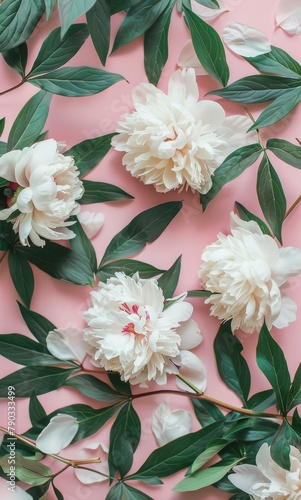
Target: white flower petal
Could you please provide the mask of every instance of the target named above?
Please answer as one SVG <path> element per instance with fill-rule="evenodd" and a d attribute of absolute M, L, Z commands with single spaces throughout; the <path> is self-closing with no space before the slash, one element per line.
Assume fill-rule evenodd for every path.
<path fill-rule="evenodd" d="M 36 442 L 36 446 L 43 452 L 49 454 L 56 454 L 69 445 L 78 431 L 79 425 L 76 419 L 69 415 L 62 414 L 58 414 L 52 418 L 49 423 L 38 436 Z"/>
<path fill-rule="evenodd" d="M 205 391 L 207 384 L 207 377 L 205 365 L 203 363 L 197 356 L 189 351 L 181 350 L 181 365 L 179 369 L 179 373 L 201 391 Z M 194 392 L 190 387 L 177 377 L 176 379 L 176 383 L 178 387 L 188 392 Z"/>
<path fill-rule="evenodd" d="M 89 239 L 91 239 L 98 234 L 98 233 L 103 225 L 104 221 L 104 217 L 105 218 L 103 213 L 94 214 L 93 212 L 85 211 L 81 211 L 78 215 L 78 219 Z"/>
<path fill-rule="evenodd" d="M 203 338 L 199 326 L 196 321 L 191 318 L 181 324 L 177 331 L 181 338 L 180 349 L 189 350 L 194 348 L 202 342 Z"/>
<path fill-rule="evenodd" d="M 192 5 L 192 10 L 200 17 L 204 20 L 207 21 L 215 19 L 217 17 L 224 12 L 228 11 L 223 2 L 223 0 L 219 0 L 220 9 L 214 9 L 206 7 L 199 3 L 194 1 Z"/>
<path fill-rule="evenodd" d="M 234 466 L 233 470 L 236 474 L 230 474 L 228 477 L 231 483 L 239 489 L 249 494 L 253 494 L 252 487 L 257 483 L 267 483 L 267 479 L 260 471 L 257 466 L 246 464 Z"/>
<path fill-rule="evenodd" d="M 63 360 L 76 360 L 81 363 L 84 359 L 87 352 L 87 344 L 83 339 L 83 335 L 81 331 L 77 329 L 71 328 L 66 329 L 56 329 L 48 333 L 46 340 L 47 347 L 51 354 L 57 358 Z"/>
<path fill-rule="evenodd" d="M 86 459 L 91 458 L 96 456 L 100 457 L 101 463 L 89 464 L 89 468 L 96 471 L 86 471 L 88 470 L 77 468 L 73 470 L 78 480 L 84 484 L 91 484 L 106 481 L 109 474 L 109 471 L 107 455 L 109 450 L 104 444 L 97 442 L 91 442 L 81 449 L 79 453 L 79 459 Z M 97 472 L 103 473 L 99 475 Z"/>
<path fill-rule="evenodd" d="M 201 64 L 195 52 L 193 45 L 192 40 L 188 40 L 183 47 L 179 55 L 177 62 L 177 66 L 182 69 L 194 68 L 196 75 L 208 75 L 208 73 Z"/>
<path fill-rule="evenodd" d="M 286 327 L 291 322 L 295 321 L 296 319 L 297 304 L 290 298 L 284 294 L 282 294 L 281 301 L 281 308 L 280 313 L 276 320 L 272 323 L 275 327 L 280 329 Z"/>
<path fill-rule="evenodd" d="M 244 24 L 238 23 L 232 23 L 224 27 L 222 36 L 224 43 L 234 52 L 239 55 L 246 57 L 255 57 L 261 54 L 267 53 L 271 50 L 271 46 L 267 37 L 263 32 Z"/>
<path fill-rule="evenodd" d="M 277 283 L 280 287 L 288 278 L 296 275 L 301 273 L 301 250 L 293 247 L 284 247 L 279 249 L 279 258 L 277 264 L 273 267 L 274 273 L 277 277 Z"/>
<path fill-rule="evenodd" d="M 191 431 L 192 423 L 192 418 L 190 413 L 181 409 L 177 409 L 172 412 L 166 403 L 161 403 L 157 408 L 153 414 L 152 421 L 152 429 L 155 435 L 158 445 L 162 446 L 177 438 L 189 433 Z"/>
<path fill-rule="evenodd" d="M 287 32 L 291 35 L 299 35 L 301 32 L 301 9 L 300 0 L 281 0 L 277 9 L 276 14 L 276 19 L 277 25 Z"/>

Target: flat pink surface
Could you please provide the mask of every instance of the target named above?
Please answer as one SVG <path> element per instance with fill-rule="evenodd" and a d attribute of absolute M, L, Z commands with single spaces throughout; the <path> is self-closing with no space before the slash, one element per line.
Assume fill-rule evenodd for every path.
<path fill-rule="evenodd" d="M 177 293 L 201 287 L 197 276 L 202 251 L 206 245 L 215 241 L 218 232 L 229 233 L 229 215 L 236 201 L 243 203 L 248 209 L 260 215 L 256 192 L 256 166 L 251 167 L 239 178 L 226 186 L 203 214 L 196 194 L 174 192 L 164 195 L 156 193 L 152 186 L 147 187 L 129 175 L 121 165 L 122 155 L 112 149 L 101 163 L 87 178 L 116 184 L 136 198 L 128 202 L 99 204 L 83 208 L 105 213 L 105 224 L 93 241 L 99 260 L 113 235 L 121 229 L 137 214 L 150 207 L 168 200 L 183 200 L 184 208 L 158 240 L 147 246 L 137 258 L 160 268 L 167 268 L 182 254 L 182 269 Z M 131 92 L 140 83 L 146 81 L 143 65 L 143 40 L 140 38 L 108 58 L 106 70 L 123 74 L 126 79 L 97 95 L 83 98 L 68 98 L 53 96 L 47 123 L 48 136 L 66 142 L 68 148 L 86 139 L 113 132 L 122 114 L 133 110 Z M 90 288 L 66 284 L 51 278 L 35 268 L 35 289 L 31 308 L 43 315 L 59 327 L 83 327 L 82 313 L 86 309 Z M 275 16 L 278 0 L 228 0 L 229 10 L 211 23 L 221 35 L 224 26 L 232 22 L 242 22 L 265 32 L 273 45 L 283 48 L 292 56 L 300 60 L 300 37 L 293 37 L 276 27 Z M 235 395 L 224 386 L 217 373 L 212 344 L 220 322 L 209 316 L 209 308 L 200 299 L 190 299 L 195 308 L 194 317 L 202 329 L 204 341 L 195 351 L 205 363 L 208 371 L 208 394 L 233 404 L 240 404 Z M 168 403 L 172 409 L 183 408 L 192 411 L 188 400 L 179 397 L 158 395 L 137 400 L 134 405 L 141 419 L 143 431 L 132 469 L 136 471 L 157 445 L 151 431 L 151 416 L 156 406 L 162 402 Z M 29 333 L 21 317 L 16 302 L 18 298 L 11 281 L 6 259 L 1 265 L 1 298 L 0 303 L 1 333 Z M 272 331 L 274 337 L 280 344 L 288 357 L 290 371 L 294 373 L 300 360 L 300 323 L 301 310 L 300 277 L 291 279 L 288 292 L 298 304 L 297 321 L 285 329 Z M 201 492 L 181 493 L 171 492 L 172 488 L 183 476 L 183 471 L 164 480 L 164 485 L 151 487 L 140 484 L 135 485 L 157 500 L 200 500 L 226 499 L 230 496 L 209 487 Z M 109 488 L 108 482 L 85 487 L 76 479 L 71 469 L 57 478 L 56 485 L 63 492 L 65 500 L 77 500 L 104 499 Z M 189 34 L 181 15 L 174 11 L 169 38 L 170 55 L 159 84 L 161 90 L 166 90 L 170 75 L 176 68 L 177 58 Z M 37 90 L 33 85 L 27 84 L 1 98 L 1 116 L 6 116 L 5 140 L 11 125 L 20 109 Z M 66 388 L 38 397 L 48 413 L 68 404 L 81 402 L 98 408 L 100 404 L 78 394 L 75 390 Z M 301 138 L 301 107 L 299 106 L 291 115 L 263 132 L 263 138 L 278 137 L 294 142 L 296 137 Z M 279 174 L 290 206 L 300 193 L 301 172 L 274 158 L 274 165 Z M 268 383 L 255 364 L 255 349 L 258 335 L 238 335 L 244 346 L 244 353 L 252 372 L 252 392 L 268 388 Z M 42 21 L 29 41 L 29 65 L 33 61 L 46 35 L 60 23 L 56 10 L 48 23 Z M 301 247 L 300 218 L 301 205 L 289 216 L 284 225 L 284 245 Z M 225 48 L 231 73 L 230 82 L 256 72 L 247 62 Z M 89 39 L 69 64 L 101 66 Z M 17 432 L 22 433 L 29 427 L 28 398 L 17 402 Z M 1 73 L 0 91 L 17 84 L 20 78 L 0 59 Z M 200 98 L 218 86 L 210 77 L 198 77 Z M 112 422 L 108 422 L 90 441 L 100 441 L 108 445 L 110 427 Z M 1 378 L 20 367 L 1 358 Z M 216 99 L 225 106 L 227 114 L 244 113 L 240 105 Z M 63 451 L 62 455 L 69 458 L 77 458 L 82 442 Z M 6 426 L 7 404 L 5 400 L 1 404 L 1 425 Z M 115 34 L 123 16 L 119 14 L 113 17 L 113 30 Z M 256 118 L 262 108 L 254 104 L 251 109 Z M 168 386 L 175 389 L 175 380 L 170 377 Z M 61 464 L 48 461 L 58 471 Z M 198 421 L 194 419 L 193 430 L 199 429 Z M 54 495 L 51 491 L 47 499 L 54 500 Z M 151 390 L 158 388 L 154 383 Z"/>

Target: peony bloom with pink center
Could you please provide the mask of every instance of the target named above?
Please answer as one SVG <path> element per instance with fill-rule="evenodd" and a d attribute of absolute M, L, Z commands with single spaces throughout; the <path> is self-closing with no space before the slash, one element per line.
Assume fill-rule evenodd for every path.
<path fill-rule="evenodd" d="M 66 220 L 72 215 L 78 213 L 80 207 L 76 201 L 82 197 L 84 191 L 82 181 L 78 178 L 79 172 L 71 156 L 64 156 L 60 151 L 60 145 L 54 139 L 49 139 L 20 150 L 11 151 L 3 155 L 0 159 L 0 176 L 8 181 L 8 194 L 7 203 L 8 207 L 0 211 L 0 220 L 10 219 L 13 224 L 14 231 L 19 234 L 20 243 L 25 246 L 31 241 L 34 245 L 42 247 L 46 243 L 43 238 L 51 240 L 65 240 L 75 237 L 74 232 L 67 228 L 75 222 Z"/>

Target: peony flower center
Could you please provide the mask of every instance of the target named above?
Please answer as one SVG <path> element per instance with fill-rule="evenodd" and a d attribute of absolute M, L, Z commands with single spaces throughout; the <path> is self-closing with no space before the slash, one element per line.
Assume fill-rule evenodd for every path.
<path fill-rule="evenodd" d="M 150 318 L 149 314 L 144 306 L 135 304 L 130 306 L 126 303 L 122 303 L 119 307 L 120 310 L 126 312 L 130 321 L 121 329 L 122 333 L 128 333 L 132 334 L 136 336 L 141 335 L 147 335 L 147 322 Z"/>

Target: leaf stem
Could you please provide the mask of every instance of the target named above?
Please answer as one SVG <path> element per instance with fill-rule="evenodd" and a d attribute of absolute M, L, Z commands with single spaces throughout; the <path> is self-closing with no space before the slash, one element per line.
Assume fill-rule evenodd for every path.
<path fill-rule="evenodd" d="M 113 480 L 116 479 L 116 478 L 99 471 L 92 469 L 90 469 L 90 468 L 79 465 L 80 466 L 76 466 L 77 469 L 80 469 L 90 471 L 92 472 Z"/>
<path fill-rule="evenodd" d="M 247 107 L 243 106 L 243 108 L 246 112 L 249 117 L 253 123 L 254 125 L 255 121 L 255 120 L 252 114 Z M 257 136 L 258 140 L 258 142 L 264 150 L 264 148 L 262 139 L 259 129 L 256 129 Z"/>
<path fill-rule="evenodd" d="M 0 259 L 0 264 L 1 264 L 5 257 L 8 252 L 8 250 L 5 250 L 1 256 Z"/>
<path fill-rule="evenodd" d="M 16 85 L 2 92 L 0 92 L 0 96 L 8 93 L 18 88 L 23 85 L 26 81 L 26 79 L 21 79 L 23 80 Z"/>
<path fill-rule="evenodd" d="M 295 201 L 288 209 L 285 214 L 284 219 L 285 220 L 296 207 L 301 200 L 301 195 L 299 195 L 297 199 Z"/>

